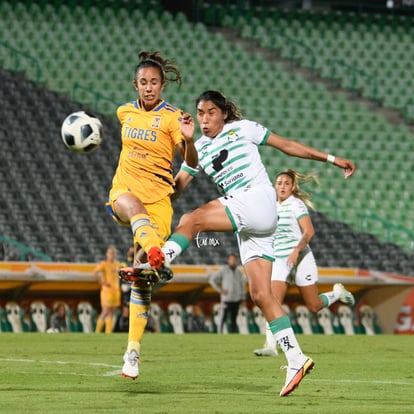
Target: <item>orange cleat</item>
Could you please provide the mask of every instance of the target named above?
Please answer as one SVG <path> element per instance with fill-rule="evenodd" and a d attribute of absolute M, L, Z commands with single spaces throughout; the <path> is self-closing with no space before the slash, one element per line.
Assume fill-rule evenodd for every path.
<path fill-rule="evenodd" d="M 152 268 L 157 270 L 158 269 L 164 264 L 165 258 L 164 254 L 161 249 L 161 248 L 157 246 L 152 246 L 147 253 L 148 262 Z"/>
<path fill-rule="evenodd" d="M 299 385 L 299 384 L 305 376 L 305 375 L 309 373 L 314 366 L 314 361 L 310 358 L 306 358 L 305 362 L 300 366 L 296 368 L 292 366 L 283 368 L 287 368 L 287 374 L 286 381 L 284 386 L 280 392 L 280 396 L 283 397 L 288 395 L 296 389 Z"/>

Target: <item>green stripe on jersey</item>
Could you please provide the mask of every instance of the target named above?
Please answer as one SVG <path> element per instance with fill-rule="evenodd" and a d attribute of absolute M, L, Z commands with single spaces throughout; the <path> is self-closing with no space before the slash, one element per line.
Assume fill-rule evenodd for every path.
<path fill-rule="evenodd" d="M 247 186 L 251 181 L 252 180 L 244 179 L 241 181 L 237 181 L 233 184 L 225 188 L 226 193 L 227 192 L 231 189 L 236 188 L 243 188 Z"/>
<path fill-rule="evenodd" d="M 187 166 L 183 165 L 182 165 L 180 169 L 190 174 L 190 175 L 195 177 L 197 174 L 197 170 Z"/>
<path fill-rule="evenodd" d="M 244 164 L 233 170 L 232 170 L 227 174 L 223 177 L 220 178 L 217 182 L 218 185 L 221 185 L 224 181 L 230 177 L 235 175 L 236 174 L 241 170 L 244 170 L 250 164 Z"/>
<path fill-rule="evenodd" d="M 236 233 L 237 231 L 237 225 L 235 220 L 228 206 L 226 206 L 225 209 L 225 211 L 230 220 L 231 224 L 232 224 L 233 232 Z"/>
<path fill-rule="evenodd" d="M 241 130 L 241 129 L 239 126 L 238 128 L 234 128 L 222 133 L 217 137 L 219 138 L 229 135 L 231 136 L 232 135 L 236 132 Z"/>
<path fill-rule="evenodd" d="M 271 133 L 268 129 L 263 139 L 259 145 L 264 145 L 266 144 Z"/>
<path fill-rule="evenodd" d="M 248 154 L 244 153 L 237 156 L 238 157 L 228 158 L 223 164 L 223 169 L 227 169 L 228 165 L 232 165 L 234 162 L 244 158 L 248 157 Z M 241 167 L 238 168 L 230 171 L 223 179 L 227 178 L 230 174 L 231 175 L 240 170 Z M 211 175 L 211 177 L 215 177 L 216 175 L 221 173 L 222 170 L 218 171 L 214 171 Z M 244 167 L 243 168 L 250 165 L 246 164 L 242 166 Z M 207 168 L 207 164 L 206 164 L 205 168 Z M 212 162 L 207 163 L 211 164 Z"/>

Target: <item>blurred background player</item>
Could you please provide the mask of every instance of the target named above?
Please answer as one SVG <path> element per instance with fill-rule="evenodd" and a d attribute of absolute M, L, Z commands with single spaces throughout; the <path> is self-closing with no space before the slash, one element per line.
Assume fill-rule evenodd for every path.
<path fill-rule="evenodd" d="M 234 254 L 230 254 L 227 258 L 227 265 L 223 266 L 209 278 L 209 282 L 214 289 L 220 294 L 221 301 L 220 302 L 220 322 L 218 328 L 218 333 L 223 333 L 223 325 L 225 324 L 229 315 L 230 319 L 230 333 L 237 333 L 238 330 L 236 321 L 240 305 L 245 299 L 246 279 L 242 272 L 238 266 L 238 256 Z"/>
<path fill-rule="evenodd" d="M 273 242 L 277 221 L 276 193 L 264 167 L 258 148 L 259 145 L 268 145 L 288 155 L 323 162 L 330 162 L 343 170 L 346 179 L 354 173 L 355 167 L 351 161 L 321 152 L 298 142 L 280 137 L 256 122 L 243 119 L 236 105 L 218 91 L 209 90 L 201 94 L 196 101 L 197 119 L 203 135 L 196 141 L 196 147 L 199 152 L 199 165 L 197 169 L 183 165 L 176 178 L 178 194 L 190 183 L 200 170 L 204 171 L 216 185 L 223 196 L 208 203 L 182 216 L 177 227 L 163 248 L 167 260 L 172 261 L 188 247 L 192 239 L 198 232 L 219 231 L 236 233 L 238 241 L 241 260 L 249 282 L 250 296 L 263 313 L 277 342 L 284 352 L 288 362 L 285 384 L 280 392 L 280 396 L 286 396 L 292 392 L 314 365 L 313 360 L 303 354 L 292 328 L 289 318 L 273 295 L 270 286 L 272 266 L 274 259 Z M 194 122 L 191 118 L 190 122 L 182 124 L 182 132 L 188 139 L 192 138 L 195 130 Z"/>
<path fill-rule="evenodd" d="M 164 257 L 160 247 L 170 234 L 173 214 L 170 196 L 175 193 L 175 183 L 173 175 L 173 162 L 176 149 L 189 165 L 196 167 L 198 160 L 192 137 L 186 139 L 180 131 L 180 123 L 190 117 L 162 99 L 161 94 L 169 80 L 181 84 L 180 72 L 173 62 L 162 57 L 159 52 L 142 51 L 139 55 L 140 60 L 135 70 L 133 85 L 139 96 L 137 100 L 124 104 L 117 109 L 117 115 L 121 125 L 122 147 L 117 168 L 114 176 L 107 206 L 108 212 L 119 223 L 131 227 L 134 245 L 134 262 L 132 268 L 127 268 L 122 274 L 128 274 L 136 279 L 131 287 L 129 327 L 127 348 L 124 357 L 123 376 L 135 379 L 139 376 L 138 363 L 141 339 L 147 323 L 151 298 L 152 284 L 145 280 L 140 280 L 141 271 L 136 267 L 147 260 L 152 269 L 158 270 L 156 276 L 161 275 L 164 279 L 172 278 L 169 269 L 163 269 Z"/>
<path fill-rule="evenodd" d="M 206 324 L 205 316 L 201 307 L 198 303 L 193 305 L 188 305 L 186 309 L 187 314 L 186 327 L 186 331 L 190 333 L 202 333 L 208 331 Z"/>
<path fill-rule="evenodd" d="M 95 268 L 93 272 L 94 277 L 99 278 L 101 286 L 100 298 L 101 302 L 101 312 L 97 320 L 95 332 L 100 333 L 103 329 L 105 326 L 105 333 L 110 333 L 113 331 L 114 323 L 114 319 L 116 311 L 120 306 L 120 300 L 121 294 L 119 276 L 120 262 L 116 260 L 116 255 L 117 253 L 115 247 L 109 246 L 106 251 L 106 260 L 101 261 Z"/>
<path fill-rule="evenodd" d="M 62 301 L 56 304 L 56 305 L 53 313 L 50 318 L 50 326 L 47 333 L 69 332 L 70 330 L 65 304 Z"/>
<path fill-rule="evenodd" d="M 311 174 L 303 175 L 296 171 L 289 169 L 278 174 L 275 180 L 275 187 L 277 194 L 277 213 L 278 219 L 274 245 L 275 262 L 273 262 L 271 287 L 274 296 L 282 305 L 290 283 L 295 283 L 299 290 L 309 311 L 316 313 L 324 307 L 328 307 L 338 300 L 352 306 L 355 302 L 353 295 L 345 289 L 343 285 L 339 283 L 335 284 L 332 291 L 318 295 L 318 271 L 315 259 L 309 244 L 314 234 L 314 229 L 307 206 L 313 208 L 309 195 L 300 190 L 299 184 L 313 180 L 317 181 L 317 177 Z M 257 349 L 253 352 L 258 356 L 277 356 L 276 342 L 267 323 L 266 330 L 266 342 L 263 349 Z"/>

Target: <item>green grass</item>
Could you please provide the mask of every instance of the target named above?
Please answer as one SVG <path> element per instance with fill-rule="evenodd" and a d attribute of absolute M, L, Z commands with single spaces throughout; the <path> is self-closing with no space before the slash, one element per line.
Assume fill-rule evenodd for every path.
<path fill-rule="evenodd" d="M 351 414 L 366 413 L 414 413 L 414 370 L 413 358 L 414 340 L 413 336 L 381 335 L 375 337 L 335 335 L 298 336 L 303 350 L 315 360 L 315 368 L 294 393 L 284 399 L 278 396 L 284 382 L 285 372 L 278 367 L 285 364 L 284 356 L 261 358 L 254 357 L 252 350 L 261 346 L 264 338 L 260 335 L 172 334 L 146 334 L 143 340 L 141 374 L 137 381 L 122 378 L 120 374 L 124 349 L 127 339 L 126 334 L 49 334 L 26 333 L 22 334 L 2 333 L 0 337 L 0 413 L 137 413 L 141 414 L 152 413 L 185 414 L 190 413 L 302 413 Z"/>

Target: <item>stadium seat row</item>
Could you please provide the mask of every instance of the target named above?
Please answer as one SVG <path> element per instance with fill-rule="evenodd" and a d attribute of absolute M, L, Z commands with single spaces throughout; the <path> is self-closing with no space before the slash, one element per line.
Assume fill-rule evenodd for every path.
<path fill-rule="evenodd" d="M 64 301 L 56 301 L 50 310 L 43 301 L 32 301 L 26 315 L 26 312 L 17 302 L 9 301 L 4 304 L 4 308 L 0 306 L 0 332 L 12 332 L 16 333 L 25 332 L 46 332 L 55 333 L 56 331 L 50 325 L 50 319 L 51 315 L 56 309 L 58 305 L 63 304 L 66 312 L 66 325 L 68 328 L 68 332 L 78 332 L 89 333 L 94 332 L 95 327 L 96 311 L 88 301 L 80 301 L 76 304 L 76 308 L 72 310 Z"/>
<path fill-rule="evenodd" d="M 329 12 L 278 11 L 257 17 L 253 17 L 255 11 L 253 6 L 250 15 L 243 15 L 232 16 L 232 10 L 224 11 L 221 23 L 232 28 L 239 28 L 242 37 L 256 39 L 263 47 L 281 49 L 281 55 L 300 60 L 303 65 L 321 69 L 324 76 L 329 77 L 331 59 L 343 60 L 355 68 L 366 72 L 377 79 L 378 84 L 377 97 L 372 92 L 367 95 L 373 98 L 380 98 L 384 100 L 384 105 L 388 107 L 402 108 L 414 92 L 414 85 L 407 81 L 402 88 L 398 86 L 400 80 L 412 80 L 414 49 L 412 40 L 413 28 L 409 23 L 410 19 L 403 16 L 394 15 L 384 18 L 372 19 L 372 15 L 359 13 L 358 19 L 349 19 L 351 13 L 331 13 L 328 19 Z M 395 92 L 395 100 L 390 99 L 384 84 L 389 84 Z M 343 87 L 351 87 L 348 73 L 342 73 L 341 77 L 344 81 Z M 364 77 L 357 80 L 364 83 Z M 362 83 L 357 87 L 362 88 Z"/>
<path fill-rule="evenodd" d="M 291 320 L 295 333 L 312 334 L 345 334 L 349 335 L 360 334 L 374 335 L 381 332 L 377 322 L 375 313 L 371 307 L 364 305 L 356 312 L 344 305 L 339 306 L 334 313 L 325 308 L 315 315 L 311 314 L 305 305 L 297 305 L 292 312 L 289 306 L 283 305 Z M 158 304 L 154 303 L 151 306 L 151 314 L 155 324 L 155 331 L 162 332 L 173 332 L 179 334 L 187 332 L 210 332 L 217 333 L 220 322 L 220 303 L 212 304 L 209 316 L 197 311 L 196 315 L 200 318 L 202 328 L 198 325 L 198 330 L 191 330 L 193 318 L 195 305 L 189 305 L 185 309 L 178 303 L 170 303 L 165 312 Z M 250 334 L 259 333 L 264 335 L 266 331 L 266 322 L 262 313 L 256 305 L 251 309 L 241 304 L 237 318 L 238 334 Z M 229 321 L 223 325 L 223 334 L 228 333 L 230 328 Z"/>
<path fill-rule="evenodd" d="M 17 302 L 5 302 L 4 309 L 0 306 L 0 332 L 29 332 L 58 333 L 49 323 L 51 313 L 62 303 L 65 307 L 68 332 L 77 332 L 90 333 L 94 332 L 97 314 L 89 302 L 82 301 L 77 303 L 74 316 L 71 309 L 65 302 L 56 301 L 50 310 L 43 301 L 32 301 L 27 315 Z M 380 333 L 375 314 L 371 308 L 367 306 L 361 307 L 356 314 L 348 306 L 340 305 L 334 314 L 328 309 L 322 310 L 313 316 L 305 306 L 299 304 L 292 312 L 288 305 L 284 305 L 285 310 L 291 319 L 295 332 L 306 334 L 354 334 L 361 333 L 372 335 Z M 151 306 L 150 313 L 151 317 L 149 329 L 154 332 L 169 332 L 180 334 L 187 332 L 196 333 L 217 333 L 220 322 L 220 303 L 212 304 L 209 315 L 205 315 L 198 305 L 189 305 L 184 309 L 179 303 L 171 302 L 164 311 L 155 301 Z M 251 310 L 244 305 L 240 305 L 237 321 L 238 334 L 249 334 L 256 333 L 265 334 L 266 324 L 263 314 L 258 307 L 254 306 Z M 228 333 L 229 326 L 226 322 L 222 330 L 224 334 Z"/>
<path fill-rule="evenodd" d="M 139 49 L 158 49 L 175 58 L 183 73 L 184 83 L 180 89 L 170 85 L 165 98 L 191 112 L 194 99 L 204 88 L 219 88 L 239 104 L 245 116 L 257 120 L 283 136 L 294 138 L 336 155 L 354 159 L 359 170 L 349 183 L 344 181 L 338 170 L 321 163 L 308 163 L 263 149 L 264 158 L 270 174 L 288 166 L 303 171 L 314 170 L 320 177 L 323 197 L 318 198 L 318 210 L 334 218 L 339 216 L 356 229 L 361 229 L 361 214 L 378 214 L 403 228 L 410 229 L 409 215 L 382 202 L 390 197 L 390 188 L 395 199 L 409 199 L 406 173 L 410 155 L 414 150 L 414 139 L 407 127 L 388 124 L 385 118 L 370 112 L 367 108 L 349 101 L 343 94 L 332 92 L 327 85 L 311 83 L 302 76 L 293 74 L 285 66 L 272 63 L 243 46 L 231 43 L 221 33 L 210 33 L 202 23 L 192 25 L 183 15 L 138 8 L 131 12 L 121 7 L 88 9 L 73 5 L 42 7 L 34 2 L 28 6 L 13 8 L 7 1 L 0 4 L 0 35 L 13 48 L 37 57 L 42 69 L 43 79 L 49 88 L 61 92 L 72 93 L 74 82 L 81 82 L 93 91 L 103 91 L 113 103 L 104 108 L 112 117 L 117 103 L 136 98 L 131 83 L 136 60 L 127 44 L 120 39 L 115 48 L 109 33 L 139 33 Z M 21 106 L 26 131 L 30 131 L 35 151 L 21 151 L 16 139 L 4 142 L 10 154 L 22 154 L 19 163 L 24 163 L 24 173 L 33 179 L 29 185 L 17 171 L 12 178 L 15 188 L 24 194 L 37 193 L 44 201 L 45 210 L 58 208 L 67 202 L 66 214 L 78 217 L 76 202 L 89 207 L 98 221 L 107 219 L 102 209 L 116 160 L 106 160 L 105 147 L 115 154 L 118 148 L 114 142 L 108 142 L 85 163 L 60 151 L 59 143 L 42 139 L 43 131 L 36 132 L 39 118 L 48 122 L 51 107 L 56 109 L 56 119 L 62 119 L 76 105 L 63 105 L 50 93 L 44 101 L 32 87 L 19 88 L 18 82 L 5 82 L 3 95 L 8 104 L 2 106 L 5 113 L 4 136 L 17 127 L 13 122 L 13 113 L 7 112 L 11 102 Z M 408 233 L 394 231 L 391 240 L 409 249 L 411 241 Z M 371 220 L 364 224 L 364 230 L 371 231 L 382 240 L 386 239 L 386 228 L 380 228 Z M 67 197 L 58 189 L 76 182 L 78 197 Z M 208 194 L 215 196 L 214 192 L 190 194 L 190 208 L 204 200 Z M 150 37 L 136 25 L 144 19 L 155 27 Z M 190 30 L 193 34 L 187 48 L 182 50 L 180 41 Z M 45 172 L 53 175 L 55 184 L 48 191 L 44 178 Z M 82 179 L 92 175 L 101 179 L 88 180 L 90 187 L 83 193 Z M 93 92 L 80 99 L 84 104 L 94 105 L 94 96 Z M 60 260 L 65 258 L 63 241 L 56 240 Z M 13 65 L 13 56 L 4 48 L 5 64 Z M 58 136 L 58 120 L 46 127 Z M 376 188 L 376 197 L 367 197 L 365 188 Z M 52 224 L 61 231 L 56 214 L 50 214 Z M 384 168 L 384 162 L 395 162 L 389 174 Z M 178 203 L 177 214 L 188 210 L 187 205 Z M 37 116 L 32 115 L 30 102 L 36 102 Z M 185 257 L 190 261 L 198 261 L 197 252 Z M 106 136 L 117 137 L 116 124 Z M 87 236 L 104 242 L 108 232 L 100 236 Z M 121 238 L 122 230 L 114 227 L 115 237 Z M 66 257 L 73 259 L 75 252 L 69 248 Z M 3 186 L 9 186 L 10 177 L 5 177 Z M 20 69 L 24 68 L 24 57 L 20 56 Z M 35 161 L 38 156 L 47 169 Z M 299 18 L 306 21 L 307 15 L 302 13 Z M 221 254 L 211 256 L 214 261 Z M 318 187 L 308 190 L 318 192 Z M 203 180 L 196 180 L 201 187 Z M 31 34 L 35 26 L 37 34 Z M 221 58 L 226 50 L 226 59 Z M 384 185 L 378 186 L 379 179 Z"/>

